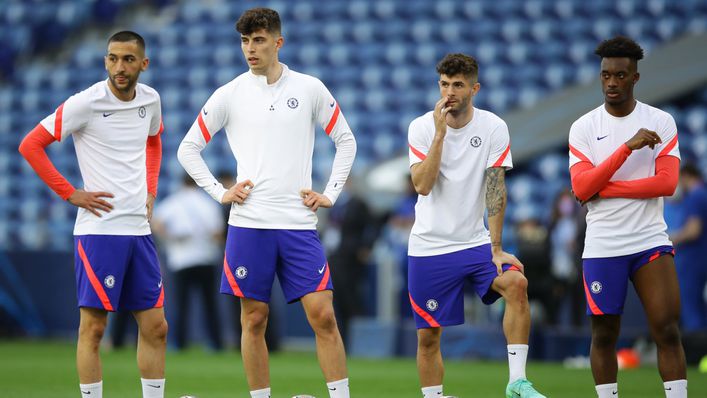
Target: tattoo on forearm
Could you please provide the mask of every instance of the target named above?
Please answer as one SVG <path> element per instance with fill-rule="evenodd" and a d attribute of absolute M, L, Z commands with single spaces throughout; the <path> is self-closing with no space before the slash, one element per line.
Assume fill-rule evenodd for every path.
<path fill-rule="evenodd" d="M 505 209 L 506 201 L 505 173 L 505 169 L 498 167 L 493 167 L 486 170 L 486 205 L 489 217 L 495 216 Z"/>

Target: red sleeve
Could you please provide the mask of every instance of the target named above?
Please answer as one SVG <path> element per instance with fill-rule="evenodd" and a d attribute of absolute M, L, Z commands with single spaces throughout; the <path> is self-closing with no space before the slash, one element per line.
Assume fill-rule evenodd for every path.
<path fill-rule="evenodd" d="M 581 161 L 572 166 L 570 170 L 572 189 L 576 197 L 583 201 L 588 200 L 598 192 L 604 188 L 614 174 L 623 164 L 632 152 L 627 145 L 622 144 L 612 155 L 596 167 L 590 161 Z"/>
<path fill-rule="evenodd" d="M 654 198 L 666 196 L 672 196 L 677 186 L 679 177 L 679 167 L 680 161 L 677 157 L 671 156 L 661 156 L 656 159 L 656 164 L 655 175 L 651 177 L 628 181 L 619 181 L 609 182 L 599 193 L 600 197 L 605 198 L 626 198 L 639 199 Z"/>
<path fill-rule="evenodd" d="M 164 128 L 161 121 L 158 134 L 148 137 L 146 147 L 146 165 L 147 185 L 148 193 L 152 194 L 155 198 L 157 196 L 158 182 L 162 154 L 161 135 Z"/>
<path fill-rule="evenodd" d="M 40 123 L 23 139 L 19 147 L 19 151 L 41 179 L 58 195 L 65 200 L 69 198 L 73 193 L 75 189 L 62 174 L 60 174 L 49 158 L 45 150 L 47 146 L 56 140 Z"/>

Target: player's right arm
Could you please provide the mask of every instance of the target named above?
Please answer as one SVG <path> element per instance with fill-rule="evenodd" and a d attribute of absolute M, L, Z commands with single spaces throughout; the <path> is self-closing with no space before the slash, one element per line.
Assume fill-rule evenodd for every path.
<path fill-rule="evenodd" d="M 214 199 L 221 203 L 226 204 L 234 202 L 240 204 L 244 203 L 251 189 L 254 185 L 250 180 L 243 181 L 227 189 L 213 176 L 200 153 L 206 146 L 214 134 L 218 133 L 228 123 L 228 92 L 226 86 L 218 89 L 209 99 L 200 112 L 197 118 L 182 141 L 178 149 L 177 156 L 181 165 L 197 184 L 202 188 Z"/>
<path fill-rule="evenodd" d="M 411 175 L 413 184 L 417 193 L 424 196 L 428 195 L 431 191 L 436 181 L 439 174 L 444 138 L 447 131 L 446 115 L 450 109 L 445 106 L 449 98 L 443 97 L 436 103 L 433 114 L 435 129 L 435 133 L 426 155 L 420 153 L 419 148 L 416 148 L 413 142 L 409 143 L 412 154 L 410 157 L 415 156 L 422 160 L 411 165 Z M 409 134 L 410 142 L 413 139 L 411 130 Z"/>
<path fill-rule="evenodd" d="M 113 198 L 112 194 L 108 192 L 87 192 L 81 189 L 75 189 L 56 168 L 48 157 L 45 148 L 52 143 L 82 129 L 86 124 L 90 110 L 86 97 L 88 92 L 85 91 L 71 97 L 57 108 L 55 112 L 47 117 L 25 136 L 19 147 L 19 151 L 37 174 L 53 191 L 63 199 L 76 206 L 84 208 L 98 217 L 102 217 L 98 210 L 109 212 L 113 207 L 110 203 L 101 198 Z"/>

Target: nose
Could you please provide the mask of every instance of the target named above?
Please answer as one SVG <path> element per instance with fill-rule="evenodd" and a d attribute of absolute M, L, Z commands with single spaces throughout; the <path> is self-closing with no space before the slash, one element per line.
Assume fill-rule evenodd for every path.
<path fill-rule="evenodd" d="M 616 77 L 612 76 L 608 79 L 607 86 L 613 88 L 618 86 L 618 81 Z"/>

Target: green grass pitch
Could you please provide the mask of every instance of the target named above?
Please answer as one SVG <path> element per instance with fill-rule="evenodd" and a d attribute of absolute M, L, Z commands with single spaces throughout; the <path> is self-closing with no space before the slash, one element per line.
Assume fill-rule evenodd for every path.
<path fill-rule="evenodd" d="M 4 398 L 70 398 L 79 396 L 78 381 L 75 370 L 74 343 L 59 342 L 0 341 L 0 396 Z M 199 398 L 218 398 L 249 397 L 239 352 L 233 351 L 218 353 L 207 353 L 197 348 L 181 353 L 169 352 L 167 356 L 167 373 L 166 398 L 177 398 L 183 395 L 193 395 Z M 414 359 L 396 359 L 374 360 L 351 358 L 348 363 L 352 398 L 412 398 L 421 396 L 418 384 Z M 311 394 L 318 398 L 328 398 L 328 394 L 314 353 L 279 353 L 271 355 L 271 379 L 273 398 L 289 398 L 296 394 Z M 476 397 L 502 397 L 507 379 L 507 363 L 466 360 L 462 361 L 445 361 L 445 393 L 465 398 Z M 555 363 L 531 363 L 528 367 L 528 376 L 547 397 L 570 398 L 595 398 L 591 374 L 588 369 L 566 369 Z M 140 385 L 133 349 L 102 353 L 104 372 L 104 396 L 108 398 L 140 397 Z M 620 397 L 625 398 L 664 397 L 661 382 L 655 367 L 644 367 L 636 370 L 621 371 L 619 375 Z M 707 375 L 698 373 L 695 368 L 690 368 L 688 377 L 690 397 L 707 397 Z"/>

